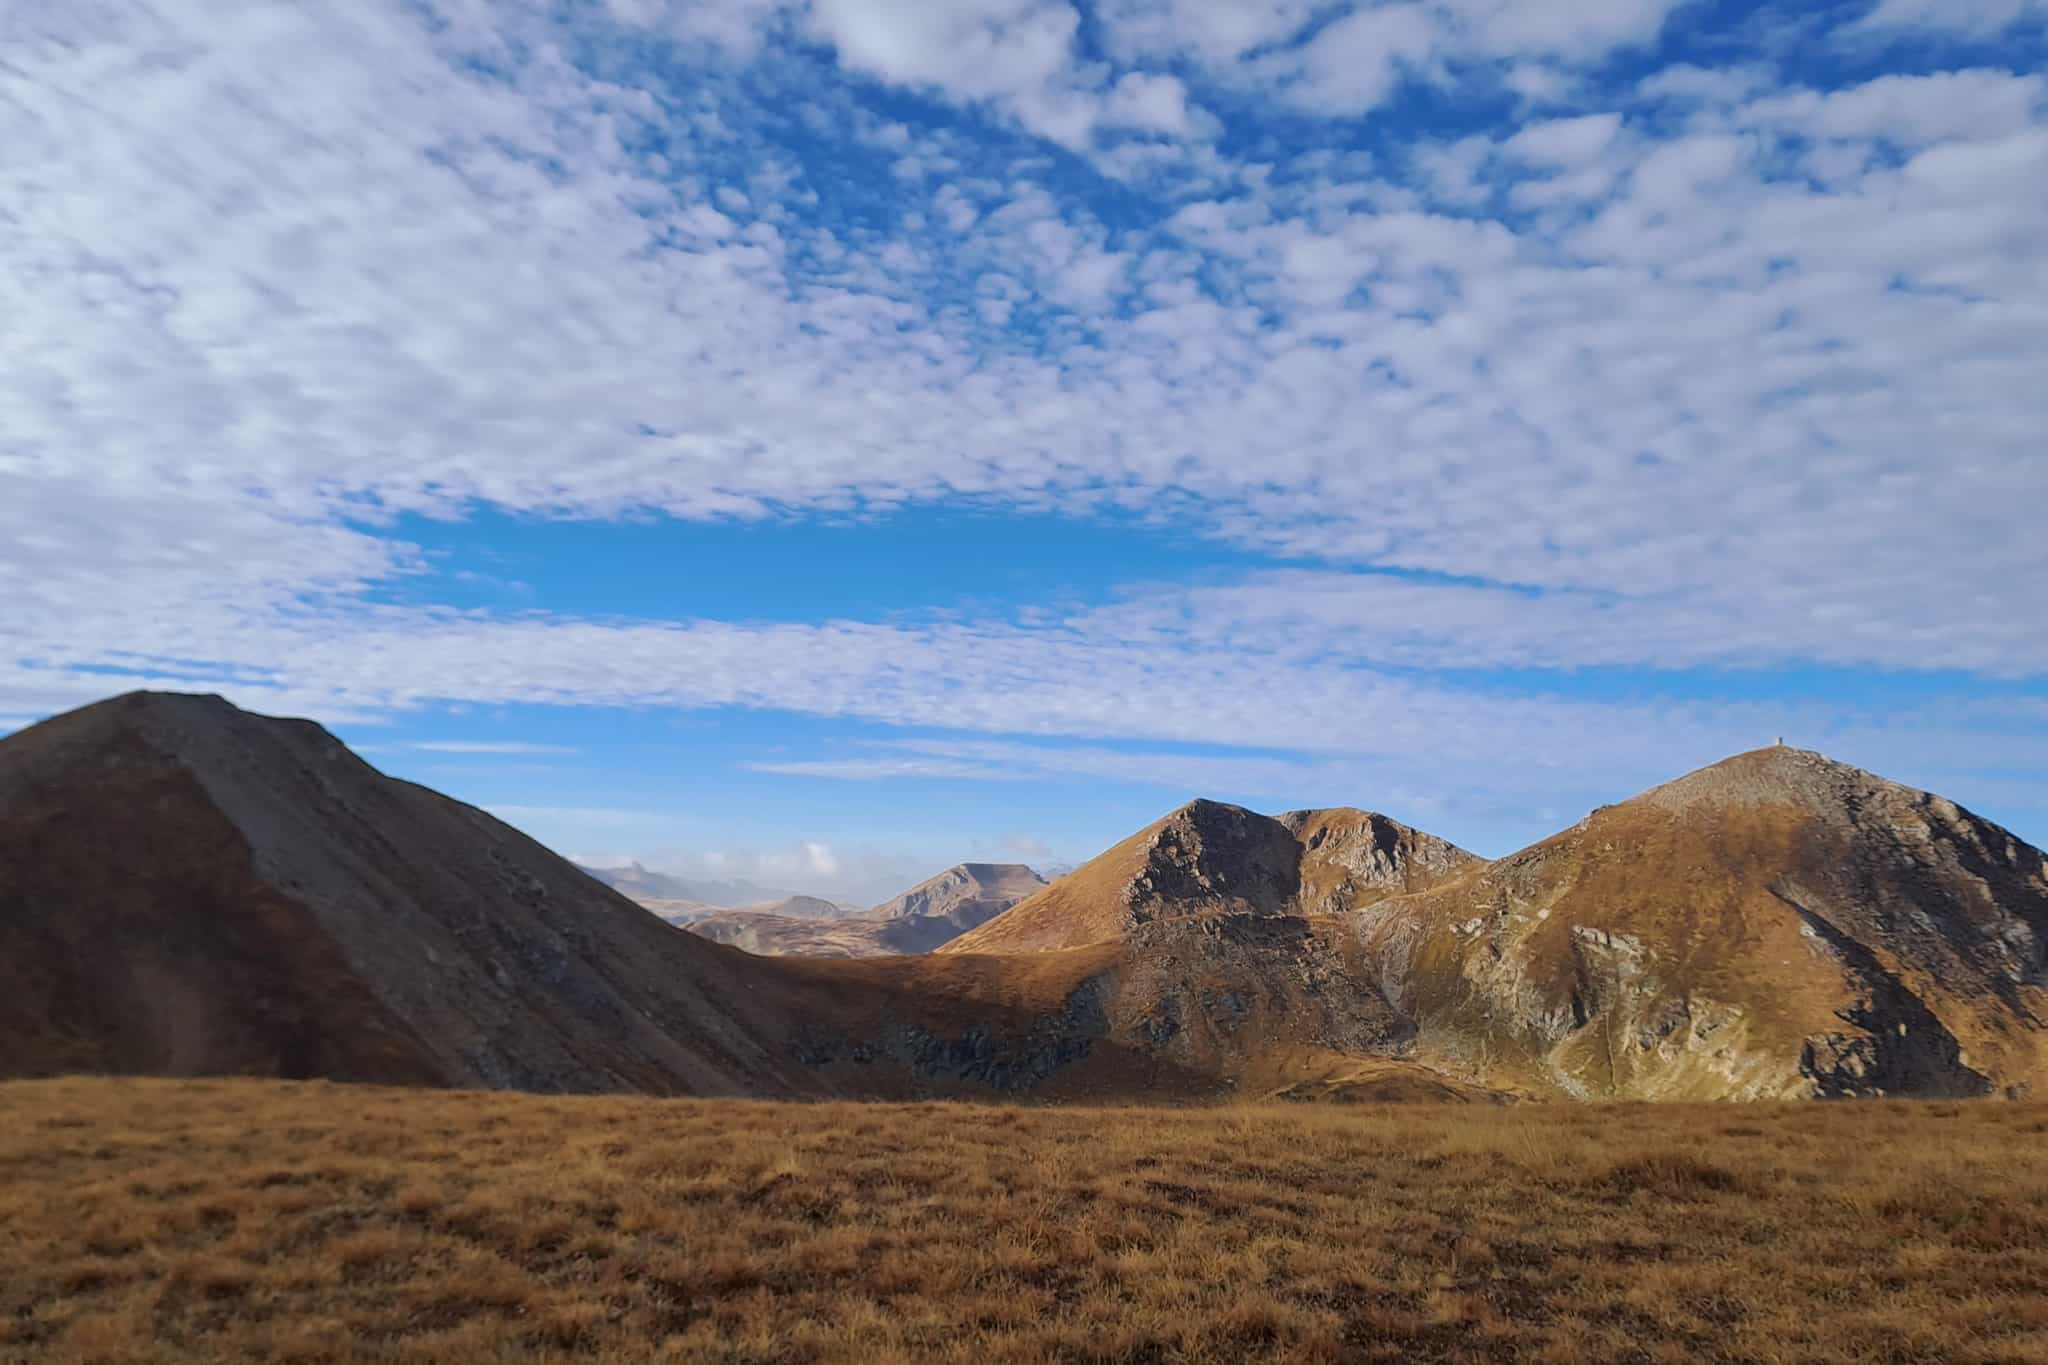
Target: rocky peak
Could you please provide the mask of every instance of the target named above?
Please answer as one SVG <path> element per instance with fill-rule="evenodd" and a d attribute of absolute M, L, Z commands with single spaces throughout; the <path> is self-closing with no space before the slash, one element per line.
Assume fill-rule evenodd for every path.
<path fill-rule="evenodd" d="M 1121 896 L 1135 924 L 1166 915 L 1221 909 L 1264 914 L 1283 914 L 1293 900 L 1301 861 L 1301 846 L 1279 822 L 1243 808 L 1208 800 L 1196 800 L 1183 806 L 1153 826 Z"/>
<path fill-rule="evenodd" d="M 962 863 L 946 870 L 867 912 L 870 919 L 940 918 L 950 916 L 975 903 L 1000 901 L 1004 909 L 1044 886 L 1046 882 L 1027 866 L 1016 864 Z"/>
<path fill-rule="evenodd" d="M 1347 808 L 1291 811 L 1277 819 L 1303 847 L 1297 902 L 1303 914 L 1339 914 L 1392 896 L 1427 887 L 1482 860 L 1446 840 L 1418 831 L 1377 813 Z"/>

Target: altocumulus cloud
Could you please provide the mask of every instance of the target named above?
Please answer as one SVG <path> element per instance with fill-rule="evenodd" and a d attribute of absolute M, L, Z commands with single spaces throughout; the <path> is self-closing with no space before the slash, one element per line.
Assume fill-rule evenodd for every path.
<path fill-rule="evenodd" d="M 1751 696 L 1645 701 L 1564 693 L 1529 674 L 1838 667 L 2037 681 L 2048 672 L 2041 432 L 2048 429 L 2048 99 L 2042 5 L 2025 0 L 1755 8 L 1732 19 L 1663 0 L 1223 6 L 1184 0 L 976 0 L 930 7 L 880 0 L 302 5 L 133 0 L 15 15 L 0 84 L 0 601 L 0 710 L 33 715 L 107 690 L 107 672 L 346 719 L 445 701 L 762 707 L 1010 735 L 1194 742 L 1483 766 L 1516 745 L 1589 770 L 1653 744 L 1706 756 L 1788 714 Z M 1279 562 L 1228 582 L 1131 584 L 1107 607 L 789 624 L 593 620 L 390 605 L 393 583 L 432 598 L 433 565 L 391 528 L 399 514 L 790 519 L 944 504 L 1164 521 Z M 819 777 L 1078 770 L 1106 761 L 969 749 L 787 761 Z M 1916 735 L 2009 766 L 2041 763 L 2039 717 L 2005 706 L 1929 708 Z M 1874 735 L 1882 719 L 1834 710 L 1807 719 Z"/>

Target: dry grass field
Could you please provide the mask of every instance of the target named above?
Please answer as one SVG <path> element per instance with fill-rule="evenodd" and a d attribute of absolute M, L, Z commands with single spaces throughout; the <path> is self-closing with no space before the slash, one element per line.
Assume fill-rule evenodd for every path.
<path fill-rule="evenodd" d="M 0 1361 L 925 1360 L 1034 1361 L 1627 1359 L 2048 1361 L 2048 1106 L 1848 1104 L 1795 1107 L 1259 1107 L 1176 1110 L 819 1105 L 516 1096 L 233 1081 L 61 1080 L 0 1085 Z"/>

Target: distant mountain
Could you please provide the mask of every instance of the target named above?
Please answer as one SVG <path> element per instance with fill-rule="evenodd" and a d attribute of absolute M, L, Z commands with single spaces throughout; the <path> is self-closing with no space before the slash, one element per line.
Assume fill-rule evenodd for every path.
<path fill-rule="evenodd" d="M 787 900 L 797 893 L 767 888 L 743 879 L 727 880 L 690 879 L 651 870 L 635 862 L 622 867 L 603 868 L 578 864 L 582 871 L 643 904 L 651 901 L 688 902 L 723 908 L 762 905 Z"/>
<path fill-rule="evenodd" d="M 802 895 L 793 895 L 777 901 L 751 903 L 737 908 L 753 913 L 769 915 L 788 919 L 812 921 L 830 921 L 843 919 L 859 914 L 858 910 L 818 897 Z"/>
<path fill-rule="evenodd" d="M 1243 914 L 1264 916 L 1328 914 L 1434 884 L 1474 859 L 1448 842 L 1373 813 L 1354 810 L 1299 811 L 1276 819 L 1220 802 L 1198 800 L 1183 806 L 978 928 L 949 942 L 940 951 L 955 953 L 1042 951 L 1119 938 L 1156 919 L 1194 915 Z"/>
<path fill-rule="evenodd" d="M 863 913 L 836 919 L 820 913 L 794 914 L 786 907 L 770 907 L 764 912 L 748 909 L 694 917 L 687 925 L 692 932 L 754 953 L 774 956 L 863 957 L 926 952 L 987 921 L 1046 884 L 1029 868 L 1021 865 L 960 864 Z"/>
<path fill-rule="evenodd" d="M 845 958 L 883 955 L 887 951 L 878 947 L 870 929 L 857 920 L 802 918 L 751 910 L 720 910 L 680 924 L 692 934 L 760 956 L 785 957 Z"/>
<path fill-rule="evenodd" d="M 686 926 L 710 917 L 728 913 L 728 908 L 696 901 L 633 897 L 635 903 L 667 922 L 678 927 Z"/>
<path fill-rule="evenodd" d="M 884 922 L 914 920 L 947 923 L 960 932 L 974 928 L 1045 886 L 1047 881 L 1027 866 L 1019 864 L 963 863 L 948 869 L 868 911 L 868 918 Z"/>
<path fill-rule="evenodd" d="M 731 907 L 684 899 L 673 899 L 633 894 L 630 899 L 672 925 L 694 929 L 703 924 L 728 920 L 753 921 L 765 918 L 801 924 L 842 919 L 859 913 L 854 910 L 820 898 L 805 896 L 791 896 L 778 901 L 766 901 Z M 717 932 L 707 932 L 700 935 L 719 941 L 729 941 Z"/>

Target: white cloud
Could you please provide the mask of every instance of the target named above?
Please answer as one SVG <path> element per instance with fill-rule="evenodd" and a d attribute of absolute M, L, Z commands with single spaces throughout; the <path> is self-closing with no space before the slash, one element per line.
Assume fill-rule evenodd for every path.
<path fill-rule="evenodd" d="M 1882 141 L 1900 148 L 1919 149 L 1947 140 L 1985 141 L 2025 133 L 2040 124 L 2048 110 L 2048 78 L 1979 69 L 1918 75 L 1882 77 L 1850 89 L 1825 93 L 1804 89 L 1756 99 L 1745 112 L 1745 121 L 1771 128 L 1790 130 L 1812 138 L 1864 142 Z"/>
<path fill-rule="evenodd" d="M 1618 50 L 1653 42 L 1683 0 L 1577 0 L 1571 5 L 1530 4 L 1522 0 L 1437 0 L 1433 7 L 1442 12 L 1447 26 L 1470 50 L 1495 58 L 1514 55 L 1553 56 L 1580 62 L 1595 62 Z"/>
<path fill-rule="evenodd" d="M 1263 0 L 1259 3 L 1213 5 L 1205 0 L 1104 0 L 1096 7 L 1105 40 L 1113 54 L 1126 61 L 1193 59 L 1207 67 L 1224 67 L 1261 49 L 1296 36 L 1320 8 L 1311 0 Z"/>
<path fill-rule="evenodd" d="M 557 745 L 515 741 L 466 741 L 437 740 L 415 742 L 407 746 L 415 750 L 439 753 L 489 755 L 551 755 L 572 754 L 578 752 L 575 748 Z"/>
<path fill-rule="evenodd" d="M 1759 65 L 1709 68 L 1683 63 L 1664 67 L 1643 78 L 1637 85 L 1637 94 L 1645 99 L 1707 104 L 1732 105 L 1763 92 L 1772 83 L 1773 73 Z"/>
<path fill-rule="evenodd" d="M 1606 152 L 1620 130 L 1622 120 L 1617 113 L 1587 115 L 1532 124 L 1522 129 L 1506 142 L 1504 150 L 1509 154 L 1536 165 L 1570 170 L 1583 167 Z"/>
<path fill-rule="evenodd" d="M 650 0 L 604 0 L 605 8 L 613 20 L 688 44 L 706 44 L 734 57 L 749 58 L 757 53 L 780 18 L 786 0 Z"/>
<path fill-rule="evenodd" d="M 1178 136 L 1187 136 L 1193 131 L 1197 121 L 1190 108 L 1185 85 L 1178 79 L 1169 75 L 1151 75 L 1134 71 L 1120 76 L 1110 91 L 1104 114 L 1106 120 L 1115 126 Z"/>
<path fill-rule="evenodd" d="M 1383 105 L 1408 72 L 1426 65 L 1438 48 L 1441 36 L 1436 19 L 1423 4 L 1404 3 L 1360 9 L 1337 20 L 1323 29 L 1299 51 L 1288 54 L 1275 65 L 1288 74 L 1283 86 L 1291 103 L 1328 114 L 1358 114 Z"/>
<path fill-rule="evenodd" d="M 2048 3 L 2043 0 L 1880 0 L 1854 27 L 1868 33 L 1903 34 L 1908 32 L 1939 33 L 1979 40 L 1996 37 L 2022 23 L 2048 18 Z"/>
<path fill-rule="evenodd" d="M 436 698 L 775 707 L 909 724 L 1164 743 L 1230 734 L 1251 745 L 1403 756 L 1518 744 L 1592 768 L 1641 743 L 1723 744 L 1752 723 L 1691 704 L 1579 702 L 1466 687 L 1433 670 L 1829 666 L 2041 677 L 2048 658 L 2038 618 L 2048 326 L 2038 284 L 2048 265 L 2048 116 L 2040 77 L 1990 68 L 1767 93 L 1768 66 L 1671 69 L 1601 102 L 1593 67 L 1662 31 L 1669 5 L 1597 5 L 1580 16 L 1491 2 L 1368 7 L 1103 5 L 1100 60 L 1082 57 L 1067 4 L 989 0 L 954 8 L 622 5 L 576 66 L 553 7 L 251 6 L 234 25 L 197 0 L 126 8 L 44 7 L 21 19 L 0 77 L 0 491 L 0 709 L 38 715 L 135 681 L 222 688 L 271 708 L 362 719 Z M 772 627 L 491 616 L 374 605 L 433 598 L 432 562 L 388 534 L 393 513 L 720 517 L 844 515 L 932 502 L 1150 518 L 1253 550 L 1419 575 L 1250 574 L 1174 603 L 1155 591 L 1098 612 Z M 1396 95 L 1403 73 L 1490 98 L 1503 70 L 1550 74 L 1560 119 L 1368 155 L 1260 144 L 1261 102 L 1350 114 Z M 854 86 L 789 45 L 797 31 L 829 44 L 840 70 L 918 90 L 1086 151 L 1131 177 L 1114 195 L 1079 192 L 1072 165 L 1016 161 L 1016 141 L 875 116 Z M 2005 32 L 2024 9 L 1959 6 L 1951 28 Z M 847 189 L 832 164 L 887 151 L 876 185 Z M 1175 158 L 1109 160 L 1124 130 Z M 1220 109 L 1249 136 L 1204 146 Z M 758 104 L 749 80 L 803 94 Z"/>
<path fill-rule="evenodd" d="M 898 779 L 1005 780 L 1015 776 L 1007 770 L 983 764 L 967 763 L 947 759 L 897 756 L 752 762 L 745 765 L 751 770 L 786 775 L 853 781 L 874 781 Z"/>
<path fill-rule="evenodd" d="M 966 0 L 941 6 L 893 0 L 809 0 L 805 32 L 831 49 L 844 69 L 895 85 L 923 90 L 958 103 L 991 105 L 1037 135 L 1076 151 L 1089 151 L 1100 136 L 1119 130 L 1184 138 L 1209 124 L 1190 104 L 1184 84 L 1171 74 L 1127 71 L 1115 77 L 1080 58 L 1077 45 L 1082 16 L 1067 0 Z"/>
<path fill-rule="evenodd" d="M 1096 10 L 1103 41 L 1112 56 L 1126 62 L 1181 62 L 1195 67 L 1204 80 L 1247 96 L 1275 96 L 1301 109 L 1334 116 L 1365 114 L 1385 104 L 1405 80 L 1443 81 L 1450 68 L 1512 63 L 1499 79 L 1510 88 L 1539 103 L 1563 98 L 1574 86 L 1575 69 L 1604 61 L 1618 51 L 1654 41 L 1679 0 L 1597 0 L 1565 7 L 1504 0 L 1382 0 L 1332 7 L 1291 0 L 1224 6 L 1195 0 L 1112 0 Z"/>

